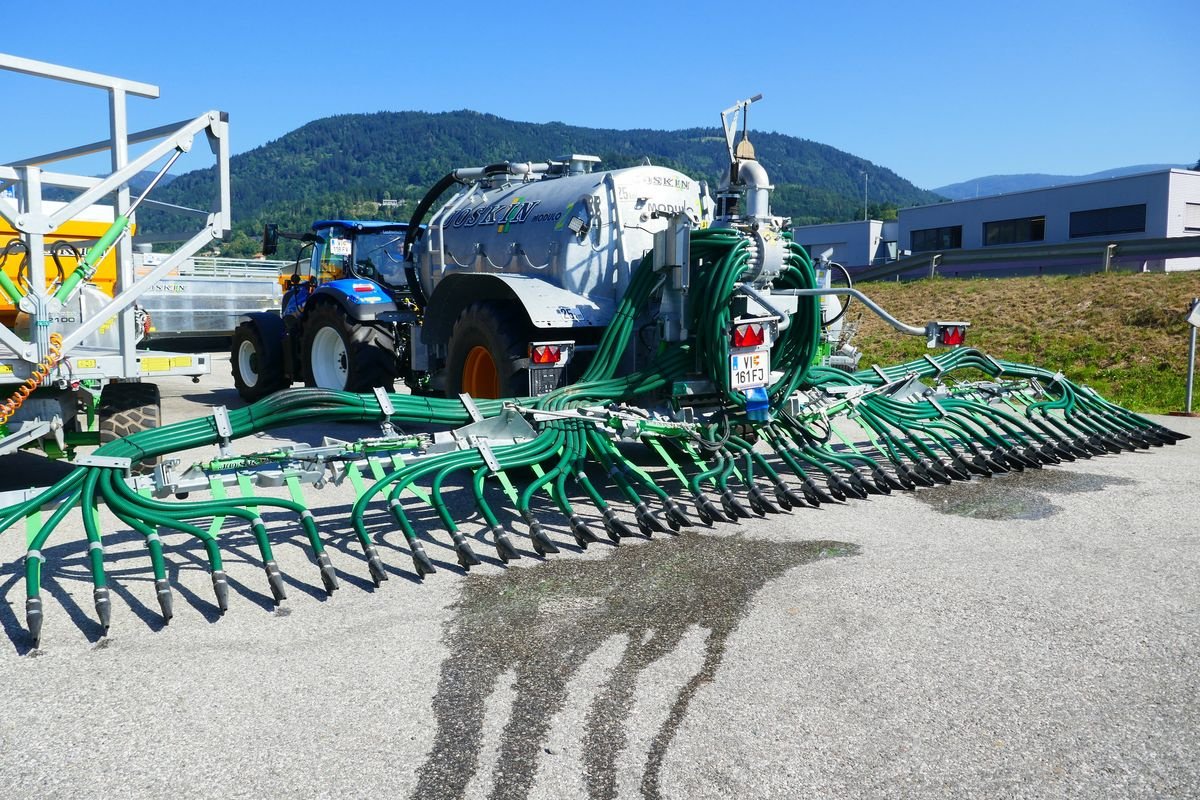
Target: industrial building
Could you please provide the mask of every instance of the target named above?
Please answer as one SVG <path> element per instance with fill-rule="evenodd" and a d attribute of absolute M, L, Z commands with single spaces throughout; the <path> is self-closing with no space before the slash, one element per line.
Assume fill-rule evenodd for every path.
<path fill-rule="evenodd" d="M 953 267 L 943 274 L 1005 274 L 1091 270 L 1098 264 L 1094 253 L 1111 243 L 1184 237 L 1200 237 L 1200 172 L 1181 169 L 1166 169 L 1146 173 L 902 209 L 895 221 L 883 222 L 875 220 L 797 227 L 793 232 L 797 242 L 806 246 L 814 257 L 824 256 L 858 272 L 909 256 L 929 264 L 935 254 L 948 259 L 953 252 Z M 1165 257 L 1119 256 L 1120 268 L 1147 271 L 1200 270 L 1200 254 Z M 1055 245 L 1090 245 L 1097 247 L 1078 247 L 1079 259 L 1064 258 L 1062 254 L 1073 249 Z"/>

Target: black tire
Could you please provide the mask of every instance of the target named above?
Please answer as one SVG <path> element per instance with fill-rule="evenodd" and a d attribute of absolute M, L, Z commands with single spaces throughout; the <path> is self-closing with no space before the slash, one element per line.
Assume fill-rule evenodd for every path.
<path fill-rule="evenodd" d="M 369 392 L 377 386 L 392 391 L 396 375 L 394 345 L 390 335 L 375 327 L 353 323 L 339 306 L 329 303 L 320 303 L 305 319 L 302 351 L 303 371 L 307 385 L 352 392 Z M 314 344 L 319 342 L 319 337 L 327 337 L 336 335 L 342 344 L 338 365 L 331 371 L 328 365 L 314 365 L 313 360 L 320 354 L 314 351 Z"/>
<path fill-rule="evenodd" d="M 506 310 L 497 304 L 483 302 L 472 304 L 462 311 L 454 324 L 448 345 L 446 382 L 446 395 L 453 398 L 465 390 L 464 372 L 471 352 L 477 347 L 486 348 L 497 371 L 498 397 L 523 397 L 529 394 L 528 369 L 516 367 L 516 361 L 528 357 L 527 350 L 532 328 L 520 314 Z M 482 399 L 498 399 L 490 396 L 492 392 L 484 391 L 471 394 Z"/>
<path fill-rule="evenodd" d="M 113 441 L 143 431 L 159 427 L 162 418 L 160 394 L 157 385 L 152 383 L 134 382 L 130 383 L 112 383 L 103 387 L 97 411 L 99 439 L 101 444 Z M 150 474 L 159 460 L 155 457 L 141 460 L 132 465 L 133 474 Z"/>
<path fill-rule="evenodd" d="M 269 351 L 265 348 L 260 329 L 253 321 L 241 322 L 233 333 L 231 351 L 231 368 L 234 384 L 240 396 L 248 402 L 254 402 L 274 392 L 287 387 L 289 383 L 285 377 L 283 365 L 279 358 L 269 356 Z"/>

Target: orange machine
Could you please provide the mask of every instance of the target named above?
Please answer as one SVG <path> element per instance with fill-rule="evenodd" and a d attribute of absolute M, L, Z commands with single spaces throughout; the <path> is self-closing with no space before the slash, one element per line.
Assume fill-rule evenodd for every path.
<path fill-rule="evenodd" d="M 73 245 L 82 258 L 88 247 L 110 227 L 114 219 L 111 207 L 97 204 L 44 238 L 47 254 L 56 242 L 65 241 Z M 77 267 L 78 262 L 69 249 L 63 248 L 58 255 L 59 266 L 48 253 L 45 257 L 45 272 L 48 286 L 60 281 Z M 104 257 L 90 282 L 96 285 L 106 294 L 112 297 L 117 277 L 115 248 Z M 19 249 L 11 253 L 0 266 L 12 280 L 24 289 L 28 285 L 29 277 L 25 251 Z M 0 324 L 12 327 L 17 316 L 16 308 L 4 293 L 0 291 Z M 19 236 L 6 221 L 0 218 L 0 252 Z M 43 204 L 50 213 L 56 208 L 54 203 L 47 201 Z M 63 274 L 58 273 L 60 264 Z"/>

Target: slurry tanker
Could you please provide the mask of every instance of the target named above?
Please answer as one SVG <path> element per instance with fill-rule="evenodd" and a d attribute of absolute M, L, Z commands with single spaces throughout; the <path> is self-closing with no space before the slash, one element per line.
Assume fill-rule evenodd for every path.
<path fill-rule="evenodd" d="M 344 521 L 376 586 L 390 577 L 377 543 L 381 517 L 399 530 L 414 574 L 422 579 L 438 571 L 424 544 L 445 538 L 463 570 L 481 564 L 476 548 L 493 547 L 500 562 L 554 554 L 569 540 L 580 548 L 788 512 L 1134 450 L 1175 444 L 1182 436 L 1100 397 L 1058 371 L 1001 360 L 966 346 L 964 321 L 901 322 L 856 288 L 828 286 L 770 206 L 772 185 L 746 134 L 745 118 L 753 97 L 722 113 L 729 168 L 712 186 L 674 170 L 648 165 L 606 171 L 590 156 L 456 169 L 432 187 L 406 226 L 329 219 L 298 236 L 306 246 L 289 279 L 282 315 L 251 316 L 239 329 L 233 352 L 234 380 L 253 404 L 129 435 L 103 445 L 55 484 L 0 510 L 0 532 L 27 521 L 26 623 L 36 647 L 43 641 L 42 577 L 48 544 L 68 515 L 81 514 L 97 617 L 106 630 L 112 617 L 99 505 L 142 538 L 164 620 L 174 615 L 164 538 L 196 539 L 222 612 L 230 602 L 222 539 L 247 530 L 275 603 L 286 603 L 285 583 L 271 541 L 294 524 L 326 592 L 340 587 L 333 560 L 310 508 L 315 489 L 333 484 L 352 487 L 355 499 Z M 932 352 L 911 362 L 851 372 L 828 364 L 829 321 L 852 296 L 902 333 L 926 338 Z M 292 424 L 377 423 L 377 435 L 238 453 L 246 437 Z M 189 464 L 176 454 L 210 445 L 213 457 Z M 466 519 L 446 498 L 452 488 L 475 509 Z M 131 474 L 149 462 L 151 475 Z"/>

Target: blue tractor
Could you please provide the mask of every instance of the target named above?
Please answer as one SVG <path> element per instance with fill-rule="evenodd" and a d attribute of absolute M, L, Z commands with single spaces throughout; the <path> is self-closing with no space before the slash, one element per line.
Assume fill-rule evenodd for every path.
<path fill-rule="evenodd" d="M 303 242 L 291 276 L 280 276 L 285 286 L 280 315 L 269 312 L 252 313 L 237 327 L 233 335 L 231 361 L 234 383 L 240 395 L 249 403 L 299 381 L 314 387 L 360 392 L 382 387 L 391 390 L 396 379 L 407 380 L 406 353 L 409 324 L 417 319 L 411 271 L 405 269 L 403 254 L 408 224 L 393 222 L 337 220 L 320 220 L 306 234 L 286 233 L 269 224 L 264 232 L 263 251 L 267 256 L 277 251 L 279 237 Z"/>

